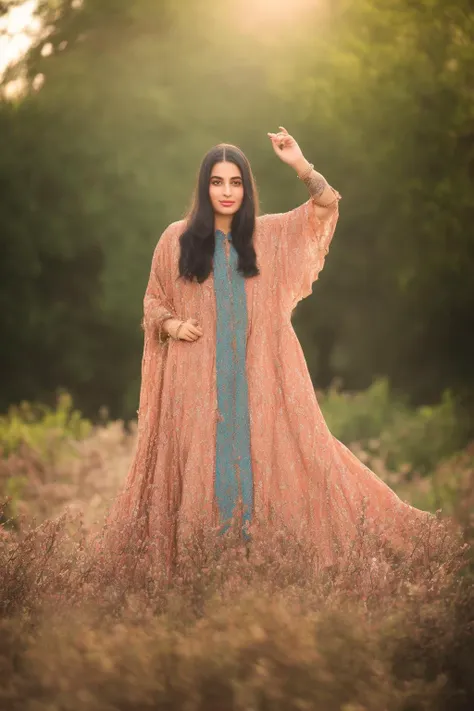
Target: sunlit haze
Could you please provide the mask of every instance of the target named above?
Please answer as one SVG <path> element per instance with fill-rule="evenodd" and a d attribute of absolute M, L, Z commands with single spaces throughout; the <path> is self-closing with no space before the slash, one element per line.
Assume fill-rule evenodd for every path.
<path fill-rule="evenodd" d="M 40 25 L 39 19 L 33 16 L 37 4 L 37 0 L 29 0 L 20 6 L 12 8 L 4 17 L 0 18 L 0 79 L 9 64 L 13 63 L 22 57 L 28 49 L 31 43 L 33 37 L 39 29 Z"/>
<path fill-rule="evenodd" d="M 291 26 L 292 21 L 300 21 L 305 12 L 315 8 L 321 4 L 321 0 L 245 0 L 232 11 L 238 13 L 237 22 L 244 28 L 248 29 L 257 28 L 261 30 L 265 28 L 270 28 L 275 31 L 280 28 L 282 30 Z"/>

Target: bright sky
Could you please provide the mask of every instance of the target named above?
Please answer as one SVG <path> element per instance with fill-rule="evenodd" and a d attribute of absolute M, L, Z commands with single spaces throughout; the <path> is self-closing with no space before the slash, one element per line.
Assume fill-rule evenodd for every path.
<path fill-rule="evenodd" d="M 23 5 L 11 9 L 4 17 L 0 18 L 0 79 L 5 69 L 8 65 L 21 57 L 27 50 L 31 42 L 31 37 L 37 33 L 40 27 L 39 20 L 33 17 L 33 13 L 37 4 L 37 0 L 26 0 Z"/>

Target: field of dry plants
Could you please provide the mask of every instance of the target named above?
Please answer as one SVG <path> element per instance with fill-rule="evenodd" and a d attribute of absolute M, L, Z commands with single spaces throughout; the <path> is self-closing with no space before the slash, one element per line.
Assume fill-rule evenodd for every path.
<path fill-rule="evenodd" d="M 415 533 L 411 555 L 401 556 L 367 534 L 361 519 L 359 537 L 347 559 L 324 571 L 315 566 L 317 552 L 276 531 L 265 541 L 256 541 L 249 552 L 231 534 L 218 542 L 204 532 L 179 560 L 172 583 L 158 569 L 147 566 L 132 538 L 126 540 L 120 564 L 97 554 L 96 537 L 108 506 L 124 478 L 133 452 L 134 432 L 127 432 L 119 421 L 93 427 L 74 412 L 66 395 L 54 411 L 23 406 L 1 421 L 0 492 L 3 500 L 0 546 L 0 711 L 133 711 L 182 709 L 189 711 L 471 711 L 474 707 L 474 581 L 472 555 L 474 450 L 471 446 L 443 458 L 430 476 L 423 476 L 407 466 L 396 476 L 381 453 L 386 436 L 352 443 L 353 449 L 410 501 L 442 509 L 436 522 Z M 322 404 L 337 429 L 334 400 Z M 445 520 L 455 519 L 463 533 L 456 537 Z M 356 421 L 361 404 L 344 401 Z"/>

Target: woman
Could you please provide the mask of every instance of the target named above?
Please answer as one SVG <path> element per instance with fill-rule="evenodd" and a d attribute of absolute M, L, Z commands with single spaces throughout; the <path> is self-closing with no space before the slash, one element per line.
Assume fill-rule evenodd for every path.
<path fill-rule="evenodd" d="M 309 200 L 288 213 L 258 216 L 257 194 L 249 163 L 237 147 L 222 143 L 209 151 L 202 162 L 193 206 L 186 220 L 175 221 L 164 232 L 155 250 L 144 301 L 144 347 L 136 454 L 124 490 L 109 518 L 109 523 L 133 522 L 135 533 L 140 522 L 140 536 L 152 543 L 170 568 L 177 552 L 201 525 L 224 531 L 232 520 L 246 535 L 260 527 L 281 525 L 316 542 L 322 563 L 331 564 L 354 537 L 363 507 L 371 527 L 396 541 L 401 536 L 402 522 L 428 516 L 405 503 L 328 431 L 315 396 L 305 359 L 290 319 L 297 302 L 309 295 L 323 265 L 338 219 L 339 195 L 307 161 L 294 138 L 282 126 L 278 134 L 268 133 L 275 155 L 294 169 L 309 191 Z"/>

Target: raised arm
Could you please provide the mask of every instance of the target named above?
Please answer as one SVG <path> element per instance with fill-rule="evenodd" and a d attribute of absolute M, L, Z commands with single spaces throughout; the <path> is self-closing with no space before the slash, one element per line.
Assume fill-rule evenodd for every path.
<path fill-rule="evenodd" d="M 313 203 L 316 217 L 320 219 L 324 220 L 327 215 L 332 212 L 340 197 L 339 193 L 331 187 L 322 174 L 315 170 L 313 164 L 309 163 L 304 157 L 294 166 L 298 176 L 306 186 Z"/>
<path fill-rule="evenodd" d="M 272 143 L 273 148 L 277 156 L 284 162 L 291 166 L 296 172 L 299 178 L 305 183 L 314 204 L 314 210 L 317 218 L 324 219 L 338 201 L 340 197 L 339 193 L 332 188 L 321 173 L 314 170 L 314 165 L 310 163 L 304 156 L 299 146 L 296 141 L 288 132 L 284 127 L 280 126 L 280 132 L 276 134 L 272 133 L 268 133 Z"/>
<path fill-rule="evenodd" d="M 339 214 L 338 204 L 341 196 L 326 180 L 304 157 L 296 141 L 284 128 L 280 127 L 281 131 L 277 134 L 268 133 L 275 152 L 282 161 L 290 165 L 307 187 L 310 197 L 305 203 L 288 212 L 262 216 L 261 220 L 265 230 L 271 234 L 271 241 L 276 242 L 276 277 L 279 281 L 278 287 L 290 309 L 312 292 L 312 284 L 317 278 L 324 265 L 324 261 L 335 230 Z"/>

